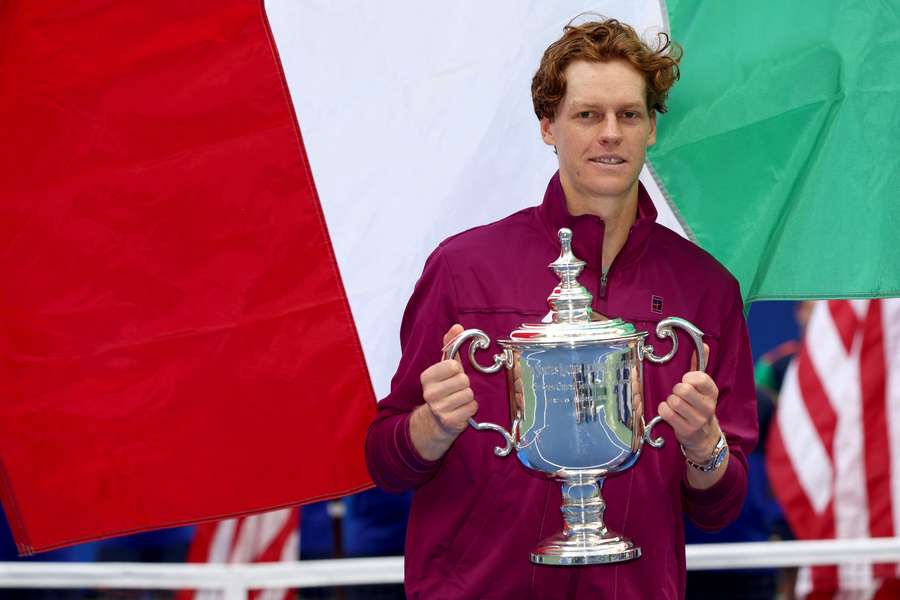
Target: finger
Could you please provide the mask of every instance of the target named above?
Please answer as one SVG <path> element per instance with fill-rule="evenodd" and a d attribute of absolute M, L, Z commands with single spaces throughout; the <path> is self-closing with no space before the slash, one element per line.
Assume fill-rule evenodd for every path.
<path fill-rule="evenodd" d="M 462 406 L 458 409 L 460 414 L 463 418 L 468 419 L 474 416 L 478 411 L 479 407 L 478 402 L 473 399 L 472 401 Z"/>
<path fill-rule="evenodd" d="M 664 401 L 659 404 L 658 409 L 658 413 L 673 429 L 677 438 L 681 438 L 689 434 L 694 428 L 684 420 L 684 418 L 673 410 L 668 403 L 668 401 Z"/>
<path fill-rule="evenodd" d="M 515 407 L 518 412 L 518 417 L 521 418 L 524 410 L 524 393 L 517 391 L 514 394 Z"/>
<path fill-rule="evenodd" d="M 470 390 L 470 384 L 468 376 L 464 374 L 459 374 L 447 379 L 440 381 L 432 381 L 423 386 L 423 397 L 427 402 L 431 403 L 442 398 L 464 390 Z"/>
<path fill-rule="evenodd" d="M 674 386 L 671 394 L 679 398 L 679 403 L 690 407 L 700 414 L 703 419 L 707 421 L 714 416 L 716 408 L 716 401 L 715 397 L 707 396 L 702 394 L 691 385 L 683 383 L 679 383 Z"/>
<path fill-rule="evenodd" d="M 455 338 L 465 330 L 462 325 L 457 323 L 452 326 L 443 336 L 443 346 L 447 345 Z"/>
<path fill-rule="evenodd" d="M 465 429 L 468 419 L 473 417 L 477 413 L 478 407 L 477 402 L 473 401 L 463 405 L 456 409 L 436 416 L 443 427 L 457 431 Z"/>
<path fill-rule="evenodd" d="M 443 360 L 428 367 L 420 376 L 420 380 L 424 388 L 429 383 L 437 383 L 451 378 L 457 375 L 464 373 L 462 365 L 457 360 Z"/>
<path fill-rule="evenodd" d="M 696 351 L 693 351 L 691 358 L 690 367 L 690 371 L 694 372 L 698 370 L 699 363 L 698 362 L 698 357 Z M 706 357 L 708 365 L 709 359 L 709 345 L 703 342 L 704 353 Z"/>
<path fill-rule="evenodd" d="M 442 415 L 447 415 L 471 403 L 474 403 L 474 396 L 471 389 L 467 388 L 451 394 L 441 397 L 430 404 L 433 412 Z"/>
<path fill-rule="evenodd" d="M 692 371 L 685 374 L 682 378 L 682 383 L 692 387 L 702 395 L 715 399 L 718 397 L 718 389 L 713 379 L 706 373 L 696 371 Z"/>
<path fill-rule="evenodd" d="M 690 428 L 696 429 L 706 424 L 709 420 L 710 416 L 704 411 L 693 406 L 683 398 L 673 392 L 666 400 L 668 407 L 676 414 L 683 419 Z"/>

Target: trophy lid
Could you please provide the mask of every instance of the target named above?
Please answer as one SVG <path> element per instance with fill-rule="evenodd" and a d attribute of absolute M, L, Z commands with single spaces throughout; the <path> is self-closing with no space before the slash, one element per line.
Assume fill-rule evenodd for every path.
<path fill-rule="evenodd" d="M 587 343 L 630 339 L 646 335 L 646 333 L 637 331 L 633 324 L 618 318 L 613 319 L 595 320 L 591 306 L 593 297 L 577 280 L 586 263 L 577 258 L 571 250 L 572 232 L 567 228 L 561 228 L 559 232 L 561 251 L 559 258 L 553 262 L 549 266 L 560 279 L 560 283 L 552 292 L 548 299 L 550 323 L 525 324 L 511 333 L 508 340 L 503 340 L 506 344 L 513 345 Z"/>

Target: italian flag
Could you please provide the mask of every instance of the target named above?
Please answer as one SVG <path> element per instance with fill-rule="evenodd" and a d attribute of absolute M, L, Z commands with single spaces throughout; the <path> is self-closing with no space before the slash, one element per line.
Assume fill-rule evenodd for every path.
<path fill-rule="evenodd" d="M 528 88 L 543 50 L 575 15 L 587 11 L 625 20 L 650 40 L 667 30 L 686 48 L 682 72 L 642 179 L 656 199 L 663 221 L 716 255 L 740 279 L 745 299 L 900 296 L 900 156 L 894 134 L 900 129 L 900 39 L 896 31 L 896 6 L 856 2 L 758 3 L 525 1 L 432 3 L 298 2 L 287 0 L 117 0 L 9 0 L 0 5 L 0 460 L 0 497 L 23 554 L 124 533 L 253 513 L 352 493 L 370 486 L 363 459 L 364 431 L 398 361 L 400 315 L 426 256 L 444 237 L 538 203 L 557 160 L 540 139 Z"/>

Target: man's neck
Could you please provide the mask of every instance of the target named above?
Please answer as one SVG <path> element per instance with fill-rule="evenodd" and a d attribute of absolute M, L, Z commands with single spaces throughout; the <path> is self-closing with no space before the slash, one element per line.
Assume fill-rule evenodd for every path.
<path fill-rule="evenodd" d="M 638 187 L 637 182 L 625 195 L 612 197 L 607 196 L 593 197 L 585 197 L 569 193 L 563 181 L 563 189 L 566 194 L 567 208 L 570 214 L 577 216 L 587 214 L 595 215 L 604 221 L 604 236 L 602 250 L 602 268 L 605 273 L 625 243 L 631 228 L 637 217 L 638 195 Z"/>

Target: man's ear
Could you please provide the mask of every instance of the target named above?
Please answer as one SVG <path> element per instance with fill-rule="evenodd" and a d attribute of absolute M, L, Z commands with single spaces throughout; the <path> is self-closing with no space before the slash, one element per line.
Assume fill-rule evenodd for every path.
<path fill-rule="evenodd" d="M 651 109 L 650 112 L 650 131 L 647 143 L 647 147 L 654 145 L 656 141 L 656 126 L 657 122 L 656 117 L 657 114 L 656 111 Z"/>
<path fill-rule="evenodd" d="M 551 130 L 551 126 L 552 122 L 548 117 L 542 117 L 540 120 L 540 130 L 542 139 L 545 144 L 552 146 L 556 146 L 555 138 Z"/>

